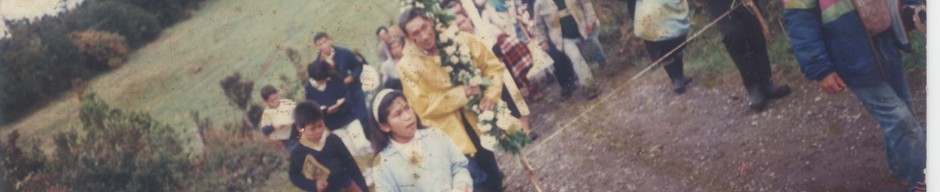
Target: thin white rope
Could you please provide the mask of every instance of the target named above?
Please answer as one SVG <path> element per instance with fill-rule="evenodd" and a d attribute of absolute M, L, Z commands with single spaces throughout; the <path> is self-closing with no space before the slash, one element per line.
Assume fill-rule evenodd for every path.
<path fill-rule="evenodd" d="M 576 122 L 582 118 L 588 113 L 593 111 L 598 106 L 604 103 L 617 93 L 623 90 L 631 82 L 643 75 L 648 71 L 662 62 L 666 58 L 674 53 L 682 47 L 690 42 L 699 36 L 705 31 L 710 28 L 718 22 L 723 19 L 735 9 L 740 7 L 741 3 L 737 3 L 715 20 L 711 22 L 694 34 L 682 43 L 663 56 L 662 56 L 639 73 L 635 75 L 625 83 L 624 83 L 600 99 L 599 102 L 596 102 L 578 116 L 567 123 L 560 129 L 556 131 L 547 137 L 541 140 L 541 142 L 524 152 L 527 155 L 543 146 L 547 142 L 551 140 L 560 133 L 565 131 L 572 126 L 573 123 Z"/>

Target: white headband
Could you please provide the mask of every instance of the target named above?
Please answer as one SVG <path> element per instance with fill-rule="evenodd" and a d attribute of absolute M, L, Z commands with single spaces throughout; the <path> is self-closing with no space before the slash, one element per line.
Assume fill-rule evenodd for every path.
<path fill-rule="evenodd" d="M 381 102 L 384 98 L 386 96 L 390 93 L 394 91 L 393 89 L 382 89 L 376 96 L 373 101 L 372 105 L 373 113 L 373 118 L 374 116 L 376 122 L 378 123 L 379 119 L 379 109 Z"/>

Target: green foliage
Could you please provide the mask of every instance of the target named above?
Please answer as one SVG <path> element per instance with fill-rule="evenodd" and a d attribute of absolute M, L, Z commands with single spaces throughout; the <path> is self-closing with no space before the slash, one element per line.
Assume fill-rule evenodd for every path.
<path fill-rule="evenodd" d="M 11 21 L 5 21 L 9 28 L 10 38 L 0 40 L 0 123 L 6 123 L 23 116 L 34 107 L 52 98 L 55 94 L 69 89 L 71 80 L 77 78 L 86 78 L 90 76 L 91 72 L 86 65 L 86 56 L 74 45 L 68 40 L 67 35 L 70 31 L 61 18 L 57 17 L 44 17 L 38 20 L 31 22 L 23 20 Z"/>
<path fill-rule="evenodd" d="M 129 48 L 127 53 L 155 39 L 163 28 L 190 16 L 193 12 L 205 0 L 95 0 L 87 1 L 75 9 L 53 16 L 47 16 L 33 21 L 21 20 L 4 20 L 9 29 L 9 38 L 0 39 L 0 126 L 22 117 L 38 106 L 50 100 L 58 94 L 71 88 L 70 82 L 75 79 L 89 79 L 93 75 L 109 69 L 108 67 L 94 67 L 101 62 L 95 62 L 80 51 L 68 38 L 71 32 L 91 30 L 105 31 L 117 33 L 124 37 Z"/>
<path fill-rule="evenodd" d="M 16 143 L 19 141 L 20 135 L 18 131 L 15 131 L 8 135 L 6 141 L 0 145 L 0 173 L 0 190 L 5 191 L 13 191 L 20 187 L 17 185 L 42 169 L 46 160 L 43 156 L 39 156 L 39 149 L 35 146 L 30 149 L 32 149 L 31 153 L 27 153 Z"/>
<path fill-rule="evenodd" d="M 231 104 L 242 110 L 247 110 L 251 95 L 254 85 L 254 81 L 242 81 L 241 74 L 236 72 L 219 82 L 226 96 Z"/>
<path fill-rule="evenodd" d="M 1 165 L 0 190 L 7 191 L 232 191 L 248 191 L 261 185 L 284 164 L 284 158 L 277 147 L 249 137 L 241 137 L 234 130 L 239 126 L 229 125 L 224 128 L 208 128 L 212 125 L 209 120 L 198 116 L 198 112 L 192 112 L 193 118 L 199 126 L 196 137 L 205 148 L 192 162 L 188 153 L 181 153 L 187 145 L 179 139 L 182 135 L 173 128 L 154 121 L 148 113 L 128 112 L 112 108 L 92 94 L 84 100 L 79 114 L 84 131 L 67 130 L 53 137 L 55 154 L 47 157 L 35 145 L 24 151 L 17 143 L 19 136 L 18 132 L 11 133 L 6 141 L 0 143 Z"/>
<path fill-rule="evenodd" d="M 201 134 L 204 142 L 205 150 L 192 171 L 195 179 L 187 188 L 192 191 L 249 191 L 253 188 L 260 186 L 274 173 L 278 173 L 277 169 L 285 163 L 284 157 L 278 153 L 279 149 L 274 146 L 266 145 L 261 141 L 240 137 L 236 130 L 238 126 L 229 124 L 226 129 L 210 129 Z"/>
<path fill-rule="evenodd" d="M 89 30 L 90 31 L 74 32 L 70 33 L 69 36 L 70 41 L 78 47 L 80 51 L 86 54 L 89 58 L 89 67 L 96 69 L 108 69 L 120 67 L 127 60 L 128 50 L 124 37 L 115 33 Z"/>
<path fill-rule="evenodd" d="M 499 142 L 498 145 L 502 150 L 508 152 L 512 154 L 520 154 L 522 149 L 527 145 L 532 143 L 531 137 L 526 133 L 519 131 L 515 132 L 506 132 L 503 136 L 507 138 L 503 139 L 498 139 Z M 491 131 L 502 131 L 495 129 Z"/>
<path fill-rule="evenodd" d="M 905 68 L 909 69 L 922 70 L 926 70 L 926 33 L 920 32 L 911 32 L 910 35 L 912 50 L 910 54 L 903 54 L 903 61 Z"/>
<path fill-rule="evenodd" d="M 96 1 L 89 3 L 86 7 L 76 10 L 68 15 L 68 24 L 78 31 L 92 30 L 115 32 L 125 37 L 128 44 L 131 48 L 137 48 L 156 38 L 162 29 L 162 27 L 156 16 L 139 7 L 122 2 L 114 1 Z"/>
<path fill-rule="evenodd" d="M 68 131 L 54 136 L 56 158 L 48 164 L 48 171 L 55 171 L 58 181 L 72 190 L 81 191 L 170 191 L 180 189 L 185 183 L 188 172 L 180 170 L 188 170 L 190 166 L 187 155 L 183 153 L 183 142 L 178 139 L 179 135 L 173 128 L 156 122 L 149 114 L 137 112 L 127 112 L 117 109 L 112 109 L 103 101 L 97 98 L 92 94 L 83 101 L 79 115 L 85 132 Z"/>

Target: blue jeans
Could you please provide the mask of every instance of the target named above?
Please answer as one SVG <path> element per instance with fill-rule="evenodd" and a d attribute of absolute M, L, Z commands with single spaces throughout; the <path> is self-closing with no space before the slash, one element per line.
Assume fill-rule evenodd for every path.
<path fill-rule="evenodd" d="M 596 29 L 591 32 L 587 38 L 587 44 L 592 47 L 591 48 L 594 52 L 596 60 L 599 66 L 600 67 L 604 67 L 606 63 L 606 58 L 602 47 L 600 41 L 599 43 L 598 34 L 598 29 L 597 31 Z"/>
<path fill-rule="evenodd" d="M 863 104 L 867 110 L 879 123 L 884 133 L 884 143 L 890 170 L 896 175 L 906 177 L 912 187 L 918 182 L 923 181 L 926 156 L 926 138 L 925 131 L 915 119 L 910 92 L 903 75 L 890 77 L 887 82 L 882 82 L 874 85 L 862 86 L 854 86 L 850 88 Z"/>

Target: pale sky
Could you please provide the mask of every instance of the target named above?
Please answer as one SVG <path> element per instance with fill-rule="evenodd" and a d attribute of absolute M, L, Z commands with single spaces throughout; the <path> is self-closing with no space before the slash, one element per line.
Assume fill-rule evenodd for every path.
<path fill-rule="evenodd" d="M 46 14 L 54 14 L 60 12 L 64 4 L 68 4 L 68 8 L 74 7 L 83 0 L 0 0 L 0 19 L 36 18 Z M 0 38 L 5 37 L 7 28 L 3 22 L 0 22 Z"/>

